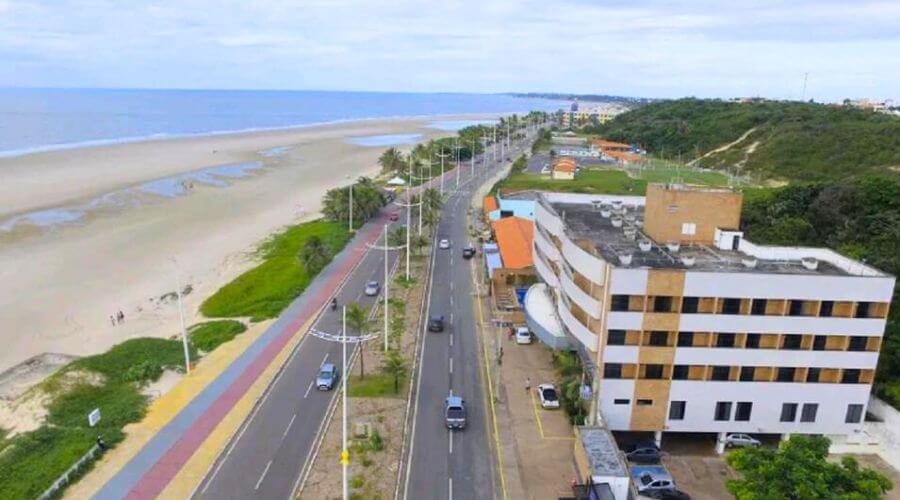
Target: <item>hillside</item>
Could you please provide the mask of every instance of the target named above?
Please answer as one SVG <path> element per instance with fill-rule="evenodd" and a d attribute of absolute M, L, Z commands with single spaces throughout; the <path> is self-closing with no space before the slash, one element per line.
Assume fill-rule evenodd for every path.
<path fill-rule="evenodd" d="M 821 181 L 836 180 L 864 173 L 900 169 L 900 118 L 853 108 L 796 102 L 771 102 L 739 103 L 714 100 L 682 99 L 652 103 L 620 115 L 610 123 L 590 130 L 610 139 L 638 144 L 654 154 L 671 158 L 679 156 L 686 160 L 699 158 L 699 166 L 715 168 L 729 168 L 758 179 Z"/>

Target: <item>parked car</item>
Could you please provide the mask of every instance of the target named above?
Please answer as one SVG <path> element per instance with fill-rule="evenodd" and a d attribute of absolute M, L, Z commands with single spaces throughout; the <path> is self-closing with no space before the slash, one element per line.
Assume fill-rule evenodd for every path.
<path fill-rule="evenodd" d="M 394 211 L 390 213 L 389 218 L 390 221 L 398 221 L 399 217 L 399 213 L 396 211 Z"/>
<path fill-rule="evenodd" d="M 531 344 L 533 340 L 531 333 L 527 327 L 517 327 L 515 335 L 515 339 L 517 344 Z"/>
<path fill-rule="evenodd" d="M 675 489 L 659 489 L 645 492 L 643 495 L 653 499 L 664 500 L 691 500 L 690 495 L 683 491 Z"/>
<path fill-rule="evenodd" d="M 450 247 L 450 241 L 447 239 L 443 239 L 439 240 L 439 248 L 442 249 L 449 249 Z"/>
<path fill-rule="evenodd" d="M 466 259 L 470 259 L 476 254 L 476 250 L 474 246 L 470 244 L 463 248 L 462 253 L 463 258 Z"/>
<path fill-rule="evenodd" d="M 660 459 L 660 451 L 658 446 L 652 442 L 640 442 L 626 447 L 625 452 L 626 457 L 629 461 L 639 463 L 658 463 Z"/>
<path fill-rule="evenodd" d="M 380 290 L 380 286 L 378 281 L 373 280 L 368 282 L 367 283 L 365 289 L 365 296 L 377 296 Z"/>
<path fill-rule="evenodd" d="M 725 442 L 726 447 L 757 447 L 761 445 L 761 442 L 757 439 L 747 434 L 739 433 L 734 433 L 726 435 Z"/>
<path fill-rule="evenodd" d="M 324 363 L 321 367 L 318 375 L 316 379 L 316 387 L 320 390 L 327 391 L 333 389 L 339 375 L 336 366 L 332 363 Z"/>
<path fill-rule="evenodd" d="M 451 395 L 446 398 L 444 407 L 445 421 L 447 428 L 452 430 L 457 429 L 464 429 L 466 425 L 466 416 L 467 414 L 464 401 L 461 397 L 453 395 L 451 391 Z"/>
<path fill-rule="evenodd" d="M 430 315 L 428 323 L 428 331 L 433 332 L 442 332 L 444 329 L 444 319 L 443 315 Z"/>
<path fill-rule="evenodd" d="M 539 384 L 537 390 L 542 408 L 549 409 L 558 409 L 560 405 L 557 391 L 553 384 Z"/>
<path fill-rule="evenodd" d="M 662 466 L 637 466 L 631 467 L 630 472 L 634 483 L 640 494 L 648 495 L 652 492 L 663 491 L 671 491 L 676 489 L 674 481 L 668 471 Z"/>

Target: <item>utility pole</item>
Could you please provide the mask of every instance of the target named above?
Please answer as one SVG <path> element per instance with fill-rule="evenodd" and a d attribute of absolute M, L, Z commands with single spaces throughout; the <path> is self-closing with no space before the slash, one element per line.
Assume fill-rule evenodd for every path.
<path fill-rule="evenodd" d="M 351 181 L 349 188 L 349 231 L 352 232 L 353 230 L 353 184 Z M 347 178 L 350 179 L 350 175 L 347 175 Z"/>
<path fill-rule="evenodd" d="M 477 140 L 472 140 L 472 149 L 470 158 L 471 164 L 470 179 L 474 178 L 475 159 L 477 144 Z"/>
<path fill-rule="evenodd" d="M 384 281 L 385 285 L 384 287 L 385 291 L 384 296 L 384 351 L 388 351 L 388 343 L 389 323 L 388 319 L 389 299 L 389 279 L 388 264 L 389 256 L 388 233 L 389 222 L 384 227 Z"/>
<path fill-rule="evenodd" d="M 340 460 L 342 464 L 342 487 L 344 500 L 349 500 L 348 468 L 349 462 L 349 453 L 347 445 L 347 366 L 347 344 L 346 321 L 346 306 L 342 306 L 342 370 L 341 374 L 342 386 L 342 450 Z"/>
<path fill-rule="evenodd" d="M 456 155 L 455 165 L 456 171 L 456 189 L 459 190 L 460 176 L 460 169 L 461 171 L 460 162 L 460 147 L 456 138 L 454 138 L 454 147 Z"/>
<path fill-rule="evenodd" d="M 440 193 L 443 197 L 444 189 L 444 159 L 450 155 L 443 152 L 443 145 L 441 145 L 440 152 L 436 154 L 441 158 L 441 168 L 440 189 Z"/>

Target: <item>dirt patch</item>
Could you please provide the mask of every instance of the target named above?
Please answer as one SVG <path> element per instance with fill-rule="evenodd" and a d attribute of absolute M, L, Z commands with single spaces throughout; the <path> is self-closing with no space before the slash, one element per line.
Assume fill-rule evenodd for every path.
<path fill-rule="evenodd" d="M 7 438 L 17 434 L 35 430 L 43 424 L 48 414 L 47 407 L 55 396 L 62 394 L 81 384 L 87 384 L 98 386 L 102 384 L 104 380 L 103 375 L 81 370 L 70 370 L 34 386 L 10 400 L 0 400 L 0 427 L 8 432 Z"/>
<path fill-rule="evenodd" d="M 141 389 L 141 393 L 149 397 L 152 402 L 168 392 L 183 378 L 183 374 L 173 370 L 164 370 L 159 379 L 147 385 Z"/>
<path fill-rule="evenodd" d="M 22 395 L 29 389 L 59 370 L 63 366 L 78 358 L 73 356 L 51 353 L 46 353 L 33 357 L 3 372 L 0 376 L 0 400 L 11 401 Z"/>

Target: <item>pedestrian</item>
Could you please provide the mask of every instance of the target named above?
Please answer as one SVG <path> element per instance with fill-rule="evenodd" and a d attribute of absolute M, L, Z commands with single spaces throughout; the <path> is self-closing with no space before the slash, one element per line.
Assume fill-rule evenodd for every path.
<path fill-rule="evenodd" d="M 114 315 L 110 315 L 109 318 L 112 326 L 116 326 L 116 319 Z"/>
<path fill-rule="evenodd" d="M 125 318 L 125 316 L 124 314 L 120 309 L 117 316 L 119 323 L 123 323 Z"/>
<path fill-rule="evenodd" d="M 527 377 L 525 379 L 525 386 L 526 392 L 530 391 L 531 383 L 530 379 L 531 378 Z"/>
<path fill-rule="evenodd" d="M 98 436 L 96 440 L 96 443 L 98 447 L 101 451 L 105 451 L 107 448 L 107 446 L 105 442 L 102 437 L 103 436 Z"/>

